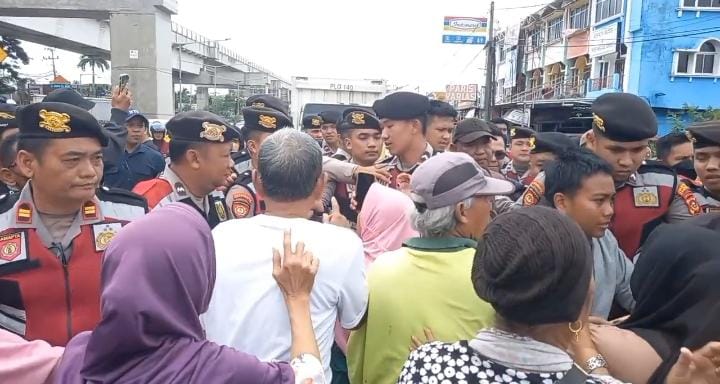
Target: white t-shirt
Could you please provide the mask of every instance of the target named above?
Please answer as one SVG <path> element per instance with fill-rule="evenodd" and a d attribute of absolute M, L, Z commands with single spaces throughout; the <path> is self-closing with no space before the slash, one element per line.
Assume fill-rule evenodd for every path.
<path fill-rule="evenodd" d="M 362 241 L 351 230 L 328 224 L 323 224 L 304 219 L 291 219 L 265 215 L 260 215 L 246 219 L 238 219 L 224 222 L 213 228 L 216 256 L 216 281 L 208 311 L 200 317 L 206 330 L 208 340 L 252 354 L 265 361 L 276 360 L 290 361 L 291 343 L 291 334 L 287 309 L 280 289 L 272 276 L 273 261 L 273 247 L 282 253 L 284 229 L 291 229 L 293 248 L 298 240 L 320 261 L 311 296 L 311 316 L 328 383 L 332 379 L 329 366 L 336 318 L 345 329 L 356 328 L 363 317 L 367 307 L 368 297 Z"/>

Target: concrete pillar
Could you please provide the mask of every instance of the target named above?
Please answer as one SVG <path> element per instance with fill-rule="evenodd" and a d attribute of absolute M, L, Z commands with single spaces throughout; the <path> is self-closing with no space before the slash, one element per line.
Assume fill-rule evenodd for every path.
<path fill-rule="evenodd" d="M 202 87 L 198 86 L 196 89 L 197 110 L 209 110 L 209 87 Z"/>
<path fill-rule="evenodd" d="M 111 13 L 110 17 L 112 74 L 113 84 L 117 84 L 119 75 L 125 73 L 130 75 L 130 86 L 133 93 L 134 103 L 133 107 L 140 110 L 150 118 L 161 118 L 168 119 L 174 115 L 173 100 L 172 69 L 172 37 L 170 13 L 160 9 L 139 13 Z"/>

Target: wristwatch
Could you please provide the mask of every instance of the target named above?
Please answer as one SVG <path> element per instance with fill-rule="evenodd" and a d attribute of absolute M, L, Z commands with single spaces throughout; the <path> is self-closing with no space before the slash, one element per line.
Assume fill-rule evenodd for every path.
<path fill-rule="evenodd" d="M 605 359 L 601 354 L 598 354 L 594 356 L 585 361 L 586 371 L 591 374 L 594 370 L 601 368 L 605 368 L 607 367 L 607 363 Z"/>

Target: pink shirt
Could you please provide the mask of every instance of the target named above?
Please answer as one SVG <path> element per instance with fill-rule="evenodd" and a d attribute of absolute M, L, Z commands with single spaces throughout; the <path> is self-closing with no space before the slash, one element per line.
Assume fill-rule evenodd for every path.
<path fill-rule="evenodd" d="M 12 383 L 35 384 L 52 383 L 54 371 L 65 349 L 61 347 L 53 347 L 44 341 L 40 340 L 28 341 L 12 333 L 0 329 L 0 383 Z"/>

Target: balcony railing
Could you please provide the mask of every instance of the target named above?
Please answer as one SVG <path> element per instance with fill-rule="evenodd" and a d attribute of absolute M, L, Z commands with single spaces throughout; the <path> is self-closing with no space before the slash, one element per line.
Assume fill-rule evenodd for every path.
<path fill-rule="evenodd" d="M 592 79 L 562 78 L 532 87 L 524 91 L 500 98 L 502 103 L 518 103 L 543 100 L 585 98 L 588 92 L 594 92 L 609 89 L 618 91 L 622 89 L 622 74 L 614 74 L 606 77 Z"/>

